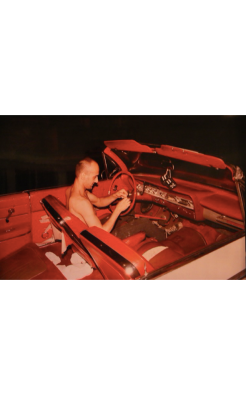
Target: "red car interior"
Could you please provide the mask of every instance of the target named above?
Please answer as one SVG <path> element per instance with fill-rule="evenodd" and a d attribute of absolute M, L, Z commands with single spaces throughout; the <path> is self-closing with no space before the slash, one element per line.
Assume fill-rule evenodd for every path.
<path fill-rule="evenodd" d="M 159 174 L 131 174 L 122 161 L 111 149 L 119 147 L 122 149 L 150 153 L 159 150 L 161 155 L 175 156 L 192 162 L 223 169 L 227 167 L 221 159 L 167 146 L 154 148 L 134 142 L 107 142 L 105 152 L 117 163 L 120 171 L 110 178 L 99 182 L 92 190 L 96 196 L 105 196 L 124 187 L 130 194 L 133 203 L 128 211 L 132 210 L 135 218 L 146 217 L 154 221 L 166 234 L 165 240 L 159 243 L 155 237 L 147 237 L 144 230 L 122 240 L 98 227 L 89 228 L 65 208 L 65 192 L 67 187 L 40 190 L 13 194 L 0 197 L 0 279 L 66 279 L 58 266 L 69 267 L 71 256 L 75 252 L 86 261 L 91 273 L 80 278 L 87 279 L 134 279 L 143 278 L 146 274 L 190 257 L 195 253 L 205 251 L 207 247 L 222 243 L 236 233 L 244 229 L 243 218 L 236 190 L 219 188 L 206 184 L 179 179 L 175 179 L 176 187 L 171 190 L 161 182 Z M 62 262 L 56 265 L 47 258 L 47 252 L 55 254 Z M 97 209 L 97 214 L 100 220 L 112 212 L 108 209 Z M 121 227 L 127 223 L 123 221 Z"/>
<path fill-rule="evenodd" d="M 140 232 L 121 241 L 114 236 L 98 228 L 89 228 L 67 210 L 64 205 L 65 201 L 65 188 L 52 190 L 53 195 L 42 197 L 47 191 L 39 191 L 21 195 L 20 203 L 24 200 L 31 201 L 33 210 L 30 215 L 29 227 L 23 226 L 19 240 L 12 248 L 12 254 L 9 255 L 11 239 L 11 230 L 8 240 L 1 240 L 1 253 L 9 256 L 1 260 L 1 278 L 8 278 L 65 279 L 59 271 L 45 256 L 46 251 L 51 250 L 51 246 L 38 247 L 35 243 L 46 240 L 41 235 L 50 236 L 45 230 L 50 222 L 60 231 L 64 231 L 67 247 L 71 245 L 73 250 L 81 254 L 93 267 L 93 274 L 87 278 L 130 278 L 138 278 L 145 274 L 145 270 L 149 272 L 193 252 L 226 236 L 226 235 L 217 231 L 209 226 L 192 224 L 187 220 L 183 220 L 184 226 L 178 233 L 171 234 L 164 242 L 160 243 L 153 238 L 147 238 L 144 232 Z M 115 263 L 115 256 L 112 260 L 109 254 L 113 251 L 117 251 L 121 259 L 131 266 L 126 273 L 125 267 Z M 148 260 L 144 259 L 143 254 L 160 246 L 166 247 Z M 59 240 L 54 243 L 52 250 L 61 257 L 61 235 Z M 40 202 L 40 198 L 51 205 L 49 209 L 43 207 Z M 59 223 L 51 214 L 53 208 L 58 213 Z M 67 224 L 71 232 L 69 232 L 60 225 L 62 221 Z M 107 246 L 106 252 L 102 252 L 102 242 Z M 35 230 L 31 233 L 31 220 Z M 93 260 L 86 251 L 92 252 Z M 17 200 L 12 199 L 12 206 L 14 201 L 17 207 Z M 88 233 L 87 237 L 83 234 L 84 230 Z M 88 235 L 94 237 L 92 241 Z M 70 237 L 72 233 L 76 238 Z M 26 205 L 30 211 L 30 205 Z M 45 213 L 49 213 L 48 219 Z M 99 244 L 95 245 L 95 239 Z M 16 263 L 21 261 L 21 265 Z M 134 265 L 129 263 L 134 261 Z M 14 250 L 18 251 L 16 255 Z"/>

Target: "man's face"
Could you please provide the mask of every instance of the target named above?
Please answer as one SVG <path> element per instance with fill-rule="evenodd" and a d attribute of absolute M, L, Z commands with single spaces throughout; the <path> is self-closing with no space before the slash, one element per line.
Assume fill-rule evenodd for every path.
<path fill-rule="evenodd" d="M 99 167 L 97 163 L 95 162 L 93 162 L 86 168 L 84 173 L 83 174 L 83 182 L 86 189 L 92 189 L 93 185 L 98 182 L 99 171 Z"/>

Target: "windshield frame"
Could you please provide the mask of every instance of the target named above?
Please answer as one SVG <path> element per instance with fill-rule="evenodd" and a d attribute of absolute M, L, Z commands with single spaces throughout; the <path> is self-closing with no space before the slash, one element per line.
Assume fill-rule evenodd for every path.
<path fill-rule="evenodd" d="M 139 152 L 131 150 L 121 150 L 114 148 L 111 149 L 114 159 L 119 158 L 120 163 L 123 163 L 130 173 L 136 176 L 139 175 L 158 175 L 163 176 L 168 168 L 172 170 L 172 177 L 177 180 L 180 179 L 196 183 L 203 184 L 236 192 L 235 182 L 233 178 L 233 168 L 227 165 L 216 168 L 212 166 L 203 165 L 188 161 L 165 156 L 159 152 Z"/>

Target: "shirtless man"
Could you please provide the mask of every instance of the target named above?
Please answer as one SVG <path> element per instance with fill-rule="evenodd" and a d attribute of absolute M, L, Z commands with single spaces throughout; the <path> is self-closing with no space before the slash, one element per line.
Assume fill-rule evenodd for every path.
<path fill-rule="evenodd" d="M 67 209 L 73 214 L 90 227 L 92 226 L 96 226 L 110 233 L 117 219 L 121 212 L 125 211 L 129 207 L 131 202 L 129 198 L 127 198 L 127 192 L 123 189 L 109 196 L 100 198 L 89 192 L 95 183 L 98 183 L 99 167 L 95 161 L 89 158 L 85 158 L 76 165 L 75 173 L 76 177 L 73 185 L 66 190 L 66 195 Z M 118 198 L 121 198 L 115 209 L 108 220 L 103 225 L 100 221 L 96 214 L 93 206 L 100 207 L 105 207 L 109 205 Z"/>

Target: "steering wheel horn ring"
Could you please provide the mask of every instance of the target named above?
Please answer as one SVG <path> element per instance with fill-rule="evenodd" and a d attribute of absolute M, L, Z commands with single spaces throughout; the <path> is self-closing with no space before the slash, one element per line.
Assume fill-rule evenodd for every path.
<path fill-rule="evenodd" d="M 130 172 L 122 171 L 118 173 L 117 173 L 112 180 L 109 190 L 111 194 L 117 191 L 118 185 L 115 184 L 115 181 L 123 175 L 128 176 L 128 178 L 130 178 L 133 184 L 133 186 L 132 184 L 133 189 L 129 190 L 128 185 L 124 187 L 127 189 L 128 189 L 128 196 L 131 200 L 131 203 L 128 209 L 127 209 L 119 215 L 123 216 L 126 215 L 131 211 L 135 204 L 136 196 L 136 184 L 135 180 L 133 176 Z M 109 206 L 111 211 L 114 211 L 116 205 L 112 204 Z M 124 186 L 124 181 L 122 180 L 123 188 Z"/>

